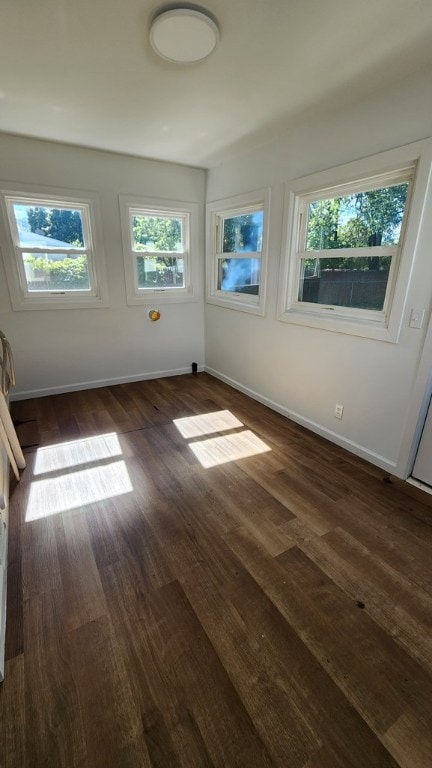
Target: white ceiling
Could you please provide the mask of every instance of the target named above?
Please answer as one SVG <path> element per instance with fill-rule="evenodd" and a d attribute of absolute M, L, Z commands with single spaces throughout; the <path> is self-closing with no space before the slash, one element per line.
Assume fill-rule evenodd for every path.
<path fill-rule="evenodd" d="M 271 140 L 288 129 L 290 122 L 302 115 L 318 115 L 320 110 L 343 109 L 368 93 L 389 86 L 432 62 L 432 0 L 205 0 L 202 5 L 218 19 L 221 35 L 219 44 L 210 58 L 192 65 L 177 66 L 158 57 L 149 46 L 148 30 L 151 17 L 167 3 L 151 0 L 2 0 L 0 32 L 0 130 L 209 168 L 236 153 Z"/>

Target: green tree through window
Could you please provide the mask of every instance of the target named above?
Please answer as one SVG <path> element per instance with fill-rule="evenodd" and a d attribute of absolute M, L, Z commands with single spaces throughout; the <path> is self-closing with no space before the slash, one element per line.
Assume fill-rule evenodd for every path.
<path fill-rule="evenodd" d="M 181 221 L 175 218 L 148 216 L 132 216 L 132 225 L 135 250 L 139 250 L 153 252 L 174 252 L 182 250 L 182 232 Z"/>
<path fill-rule="evenodd" d="M 306 251 L 313 251 L 394 245 L 398 243 L 407 198 L 408 184 L 404 183 L 374 190 L 364 191 L 342 197 L 315 201 L 309 204 L 306 239 Z M 389 264 L 381 257 L 372 257 L 368 259 L 360 258 L 355 260 L 349 257 L 320 259 L 320 269 L 344 269 L 348 262 L 352 270 L 354 260 L 356 269 L 388 269 Z M 306 268 L 312 268 L 314 259 L 307 259 Z"/>
<path fill-rule="evenodd" d="M 78 247 L 83 247 L 84 245 L 81 214 L 78 210 L 40 207 L 31 208 L 30 206 L 27 210 L 27 219 L 30 227 L 30 231 Z"/>

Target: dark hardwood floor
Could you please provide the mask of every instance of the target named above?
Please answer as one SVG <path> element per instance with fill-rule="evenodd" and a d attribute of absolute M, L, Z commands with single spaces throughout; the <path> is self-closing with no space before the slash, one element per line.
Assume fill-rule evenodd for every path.
<path fill-rule="evenodd" d="M 432 506 L 409 495 L 380 470 L 316 436 L 207 375 L 198 374 L 48 397 L 14 403 L 14 417 L 22 424 L 28 467 L 12 490 L 10 525 L 6 680 L 0 687 L 0 764 L 2 768 L 262 768 L 430 768 L 432 764 Z"/>

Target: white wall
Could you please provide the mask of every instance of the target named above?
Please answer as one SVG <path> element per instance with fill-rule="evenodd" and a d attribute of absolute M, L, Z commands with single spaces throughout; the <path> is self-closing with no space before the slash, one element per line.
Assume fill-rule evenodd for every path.
<path fill-rule="evenodd" d="M 270 224 L 270 259 L 266 314 L 263 318 L 206 304 L 206 367 L 245 390 L 250 390 L 259 398 L 373 462 L 401 476 L 407 472 L 407 441 L 413 441 L 425 388 L 425 362 L 423 358 L 423 390 L 419 391 L 418 370 L 430 315 L 432 290 L 432 263 L 430 245 L 432 241 L 432 217 L 425 216 L 399 344 L 394 344 L 281 322 L 276 319 L 277 284 L 281 249 L 284 182 L 427 137 L 432 136 L 431 72 L 423 72 L 409 78 L 398 86 L 338 114 L 314 115 L 312 110 L 281 139 L 209 171 L 207 181 L 207 199 L 211 201 L 268 186 L 272 189 Z M 423 330 L 408 328 L 410 307 L 425 307 L 426 320 Z M 333 415 L 335 403 L 345 405 L 343 421 L 336 420 Z M 427 209 L 432 210 L 431 199 Z"/>
<path fill-rule="evenodd" d="M 207 174 L 207 198 L 211 201 L 271 185 L 270 258 L 267 304 L 264 318 L 206 304 L 206 366 L 331 438 L 403 476 L 432 364 L 432 331 L 427 346 L 428 356 L 422 355 L 430 314 L 432 290 L 432 216 L 423 227 L 401 335 L 397 345 L 282 323 L 276 319 L 277 284 L 282 237 L 283 182 L 432 135 L 432 72 L 424 72 L 340 114 L 315 115 L 312 109 L 286 136 L 252 153 L 231 159 Z M 15 352 L 18 379 L 17 396 L 64 390 L 74 387 L 188 370 L 192 361 L 204 364 L 203 301 L 163 306 L 159 323 L 148 322 L 145 308 L 126 306 L 118 198 L 123 193 L 203 203 L 205 175 L 202 170 L 0 134 L 0 181 L 91 190 L 100 195 L 110 302 L 107 309 L 12 311 L 3 264 L 0 257 L 0 328 L 8 334 Z M 426 321 L 422 331 L 408 328 L 408 316 L 411 306 L 426 308 Z M 333 411 L 336 401 L 345 405 L 343 421 L 334 420 Z M 200 250 L 204 248 L 200 232 Z"/>
<path fill-rule="evenodd" d="M 200 205 L 199 257 L 202 263 L 204 246 L 202 213 L 204 198 L 205 174 L 202 170 L 47 142 L 0 134 L 0 182 L 12 182 L 18 189 L 20 183 L 93 191 L 100 196 L 101 210 L 109 294 L 109 307 L 96 309 L 12 311 L 3 263 L 0 257 L 0 327 L 10 339 L 14 351 L 17 373 L 17 386 L 14 397 L 78 388 L 96 383 L 123 381 L 128 379 L 190 370 L 192 360 L 202 365 L 204 361 L 202 275 L 198 277 L 201 289 L 199 301 L 160 306 L 161 319 L 153 324 L 147 317 L 148 307 L 127 307 L 124 275 L 118 195 L 127 194 L 194 202 Z"/>

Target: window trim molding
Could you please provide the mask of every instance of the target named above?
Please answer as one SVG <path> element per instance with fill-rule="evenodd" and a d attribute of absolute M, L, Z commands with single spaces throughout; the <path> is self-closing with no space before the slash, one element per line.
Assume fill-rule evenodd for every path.
<path fill-rule="evenodd" d="M 271 191 L 268 187 L 251 192 L 209 202 L 206 207 L 207 217 L 207 247 L 206 272 L 207 294 L 206 299 L 207 303 L 227 308 L 264 316 L 265 311 L 269 241 L 269 222 Z M 240 258 L 257 258 L 257 253 L 261 263 L 259 293 L 256 301 L 251 300 L 251 295 L 217 290 L 218 261 L 225 255 L 218 251 L 218 233 L 215 219 L 224 218 L 250 212 L 254 207 L 263 209 L 264 214 L 263 223 L 262 250 L 258 252 L 232 254 L 228 256 Z"/>
<path fill-rule="evenodd" d="M 158 303 L 159 304 L 193 302 L 198 300 L 200 295 L 199 241 L 199 203 L 140 196 L 120 194 L 119 199 L 126 293 L 127 304 L 133 306 Z M 136 252 L 132 247 L 130 223 L 130 214 L 140 212 L 145 215 L 151 213 L 156 215 L 160 213 L 188 217 L 189 224 L 187 241 L 185 247 L 184 255 L 180 252 L 173 253 L 174 256 L 184 256 L 185 273 L 185 287 L 163 288 L 138 288 L 136 258 Z"/>
<path fill-rule="evenodd" d="M 71 309 L 96 308 L 108 306 L 108 293 L 103 243 L 99 196 L 94 192 L 53 187 L 46 187 L 42 185 L 10 184 L 0 181 L 0 208 L 4 231 L 0 233 L 0 243 L 12 307 L 14 311 L 29 310 Z M 84 291 L 62 292 L 57 290 L 49 291 L 42 291 L 38 294 L 28 291 L 22 267 L 18 261 L 18 252 L 25 250 L 14 243 L 14 231 L 16 236 L 16 222 L 12 221 L 9 212 L 11 201 L 22 200 L 24 204 L 33 202 L 35 204 L 51 203 L 60 206 L 64 204 L 66 208 L 75 206 L 82 210 L 88 236 L 87 249 L 76 249 L 72 247 L 72 251 L 82 250 L 87 256 L 91 289 Z"/>
<path fill-rule="evenodd" d="M 399 338 L 406 306 L 410 281 L 415 258 L 420 225 L 424 212 L 427 187 L 430 181 L 432 162 L 432 140 L 423 140 L 289 182 L 285 184 L 284 218 L 277 316 L 280 321 L 396 343 Z M 397 251 L 398 255 L 393 259 L 389 279 L 393 279 L 386 297 L 387 305 L 380 314 L 382 319 L 374 318 L 371 311 L 342 308 L 329 316 L 329 310 L 304 302 L 303 308 L 297 300 L 299 254 L 297 250 L 298 236 L 299 205 L 306 199 L 319 199 L 320 193 L 324 199 L 328 191 L 340 186 L 341 194 L 358 186 L 362 181 L 380 184 L 390 178 L 397 178 L 398 170 L 402 176 L 413 166 L 415 170 L 407 203 L 408 216 L 405 221 Z"/>

